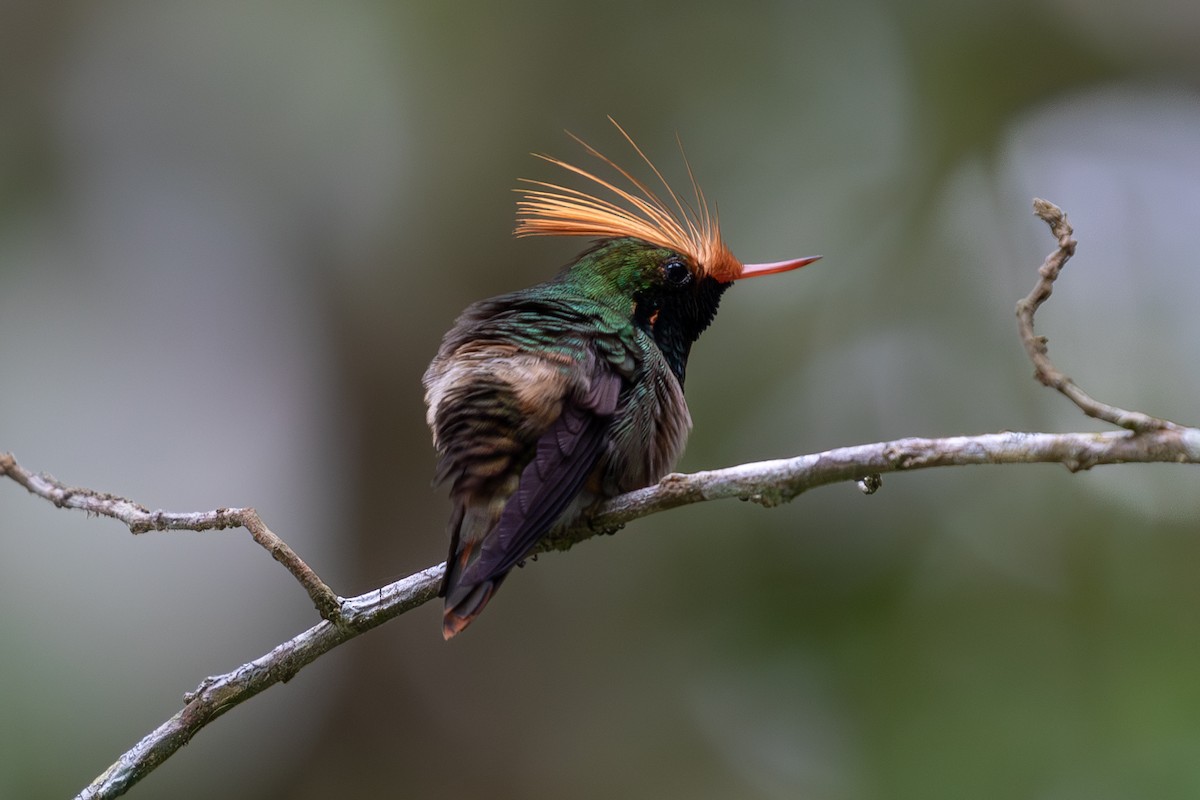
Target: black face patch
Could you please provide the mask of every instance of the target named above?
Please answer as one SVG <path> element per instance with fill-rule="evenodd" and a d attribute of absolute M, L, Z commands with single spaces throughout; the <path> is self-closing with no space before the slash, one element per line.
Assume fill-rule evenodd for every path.
<path fill-rule="evenodd" d="M 679 286 L 668 285 L 656 290 L 643 293 L 636 298 L 634 320 L 655 342 L 678 380 L 683 383 L 691 346 L 715 317 L 722 294 L 732 284 L 719 282 L 708 276 L 697 281 L 685 263 L 680 263 L 688 276 L 686 282 Z"/>

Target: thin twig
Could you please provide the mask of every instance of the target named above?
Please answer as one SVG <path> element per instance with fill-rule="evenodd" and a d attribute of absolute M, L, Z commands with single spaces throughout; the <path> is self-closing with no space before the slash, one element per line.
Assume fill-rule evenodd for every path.
<path fill-rule="evenodd" d="M 282 643 L 264 655 L 224 675 L 209 678 L 184 696 L 184 707 L 125 753 L 77 796 L 75 800 L 97 800 L 119 797 L 183 746 L 200 730 L 218 717 L 272 685 L 290 680 L 300 669 L 340 644 L 432 599 L 441 580 L 443 565 L 437 565 L 345 602 L 346 617 L 341 625 L 325 621 Z"/>
<path fill-rule="evenodd" d="M 124 523 L 134 535 L 150 531 L 181 530 L 200 531 L 242 527 L 249 531 L 255 541 L 288 569 L 308 594 L 322 618 L 335 622 L 340 620 L 340 599 L 299 556 L 294 550 L 268 528 L 254 508 L 221 508 L 208 512 L 179 513 L 152 511 L 138 503 L 123 497 L 89 489 L 69 486 L 44 473 L 33 473 L 20 466 L 10 453 L 0 453 L 0 476 L 7 475 L 30 492 L 49 501 L 58 507 L 79 509 L 91 514 L 113 518 Z"/>
<path fill-rule="evenodd" d="M 657 485 L 623 495 L 603 504 L 589 519 L 547 539 L 541 549 L 565 549 L 580 541 L 618 529 L 636 519 L 681 506 L 712 500 L 737 498 L 771 506 L 786 502 L 813 488 L 857 479 L 863 475 L 953 466 L 996 464 L 1058 463 L 1075 472 L 1098 465 L 1133 462 L 1200 463 L 1200 429 L 1178 427 L 1138 433 L 1126 431 L 1057 434 L 1012 432 L 938 439 L 913 438 L 842 448 L 794 458 L 745 464 L 718 470 L 665 476 Z M 440 563 L 388 585 L 342 601 L 343 624 L 320 623 L 227 674 L 209 678 L 187 696 L 181 710 L 137 743 L 77 797 L 88 800 L 117 797 L 163 762 L 211 721 L 272 685 L 291 679 L 300 669 L 333 648 L 436 597 L 445 566 Z"/>
<path fill-rule="evenodd" d="M 1050 297 L 1054 283 L 1066 263 L 1074 254 L 1077 243 L 1065 212 L 1052 203 L 1036 197 L 1033 201 L 1034 214 L 1047 223 L 1058 242 L 1056 250 L 1048 255 L 1038 271 L 1039 280 L 1028 296 L 1018 301 L 1016 308 L 1020 337 L 1035 368 L 1035 376 L 1042 384 L 1055 389 L 1066 396 L 1087 415 L 1132 431 L 1145 431 L 1182 427 L 1175 423 L 1139 412 L 1122 409 L 1094 399 L 1051 363 L 1047 351 L 1047 338 L 1034 334 L 1034 316 L 1039 307 Z"/>

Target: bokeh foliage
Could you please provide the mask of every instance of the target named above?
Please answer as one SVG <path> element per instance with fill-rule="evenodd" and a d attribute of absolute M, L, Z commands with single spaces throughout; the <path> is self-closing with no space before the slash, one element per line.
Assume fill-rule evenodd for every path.
<path fill-rule="evenodd" d="M 1063 400 L 1031 382 L 1011 313 L 1052 240 L 1028 212 L 1035 193 L 1064 206 L 1082 246 L 1038 322 L 1061 366 L 1103 400 L 1197 422 L 1196 208 L 1200 206 L 1200 6 L 1176 0 L 1127 7 L 1111 0 L 740 3 L 265 3 L 15 2 L 0 5 L 0 447 L 64 479 L 176 510 L 252 504 L 342 594 L 360 592 L 443 558 L 445 499 L 427 485 L 433 468 L 418 380 L 442 333 L 465 303 L 547 277 L 580 244 L 510 239 L 516 177 L 552 177 L 527 151 L 575 157 L 566 127 L 613 154 L 621 148 L 604 115 L 618 118 L 672 177 L 683 178 L 673 136 L 678 131 L 735 252 L 757 261 L 821 252 L 826 260 L 797 274 L 735 289 L 692 358 L 688 390 L 696 427 L 682 469 L 697 469 L 906 435 L 1094 428 Z M 504 797 L 1193 798 L 1200 787 L 1200 596 L 1197 474 L 1187 468 L 1128 466 L 1072 476 L 1054 467 L 986 468 L 894 476 L 870 499 L 848 486 L 822 490 L 777 510 L 722 503 L 660 515 L 522 570 L 469 633 L 444 646 L 432 605 L 351 644 L 214 724 L 134 792 L 133 797 L 369 797 L 414 794 Z M 303 593 L 241 533 L 130 536 L 114 524 L 61 513 L 7 485 L 0 493 L 0 797 L 62 796 L 78 789 L 177 707 L 181 692 L 266 650 L 314 620 Z"/>

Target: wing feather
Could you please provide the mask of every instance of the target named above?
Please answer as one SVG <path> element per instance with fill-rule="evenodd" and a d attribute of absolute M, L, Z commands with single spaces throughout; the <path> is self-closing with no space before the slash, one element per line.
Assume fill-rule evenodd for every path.
<path fill-rule="evenodd" d="M 563 382 L 498 381 L 506 386 L 500 392 L 494 383 L 488 397 L 447 389 L 437 416 L 439 445 L 444 448 L 440 474 L 454 479 L 453 497 L 458 508 L 453 520 L 451 551 L 442 592 L 445 598 L 444 633 L 448 638 L 464 628 L 484 607 L 509 571 L 525 558 L 579 496 L 601 459 L 625 381 L 612 364 L 589 347 L 571 362 L 574 380 Z M 506 407 L 510 412 L 522 405 L 521 398 L 539 396 L 559 412 L 548 423 L 536 427 L 541 431 L 523 445 L 519 438 L 510 438 L 506 464 L 520 469 L 516 475 L 494 476 L 495 449 L 481 445 L 481 432 L 460 421 L 472 416 L 468 406 L 482 401 L 491 409 Z M 487 383 L 506 368 L 489 360 L 485 375 L 473 374 L 470 381 Z M 535 358 L 526 352 L 519 359 Z"/>

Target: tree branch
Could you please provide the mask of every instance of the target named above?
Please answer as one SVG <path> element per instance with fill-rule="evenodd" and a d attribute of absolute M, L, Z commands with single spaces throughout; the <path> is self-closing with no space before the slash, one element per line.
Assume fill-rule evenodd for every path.
<path fill-rule="evenodd" d="M 1050 297 L 1054 282 L 1067 262 L 1074 254 L 1077 243 L 1065 213 L 1054 204 L 1037 197 L 1033 201 L 1034 214 L 1045 221 L 1058 241 L 1058 248 L 1048 255 L 1038 271 L 1039 280 L 1029 295 L 1018 302 L 1016 308 L 1019 332 L 1027 353 L 1035 367 L 1035 377 L 1042 383 L 1064 394 L 1087 415 L 1133 431 L 1144 431 L 1180 427 L 1175 423 L 1139 412 L 1129 411 L 1095 400 L 1052 364 L 1048 357 L 1046 337 L 1034 335 L 1034 313 Z"/>
<path fill-rule="evenodd" d="M 1050 224 L 1059 245 L 1039 269 L 1039 279 L 1030 295 L 1018 302 L 1019 333 L 1040 381 L 1062 393 L 1089 415 L 1125 429 L 1116 432 L 1059 434 L 1009 432 L 935 439 L 913 438 L 841 448 L 799 457 L 746 464 L 718 470 L 665 476 L 658 484 L 607 501 L 568 528 L 551 533 L 539 550 L 565 549 L 582 540 L 616 530 L 636 519 L 683 505 L 734 497 L 770 506 L 790 501 L 809 489 L 856 479 L 868 494 L 879 486 L 875 475 L 937 467 L 988 464 L 1060 463 L 1073 472 L 1104 464 L 1141 462 L 1200 463 L 1200 429 L 1113 407 L 1092 399 L 1049 361 L 1045 339 L 1033 333 L 1033 315 L 1051 294 L 1052 285 L 1077 245 L 1064 213 L 1052 204 L 1035 199 L 1035 213 Z M 134 534 L 154 530 L 211 530 L 242 526 L 298 579 L 320 612 L 324 620 L 261 656 L 224 675 L 208 678 L 185 696 L 183 708 L 134 746 L 76 797 L 94 799 L 118 797 L 162 763 L 213 720 L 272 685 L 286 681 L 325 652 L 436 597 L 445 564 L 439 564 L 359 596 L 341 599 L 283 542 L 269 530 L 253 509 L 226 509 L 190 514 L 153 512 L 132 501 L 114 495 L 66 486 L 48 476 L 31 473 L 19 465 L 11 454 L 0 454 L 0 473 L 59 507 L 75 508 L 122 521 Z"/>
<path fill-rule="evenodd" d="M 155 531 L 177 530 L 202 531 L 241 527 L 249 531 L 253 539 L 289 570 L 309 595 L 323 619 L 338 620 L 339 601 L 336 595 L 288 545 L 268 528 L 253 508 L 221 508 L 208 512 L 174 513 L 158 510 L 152 512 L 140 504 L 122 497 L 85 488 L 70 487 L 43 473 L 33 473 L 21 467 L 10 453 L 0 453 L 0 476 L 7 476 L 34 494 L 61 508 L 76 508 L 91 514 L 113 518 L 123 522 L 133 534 Z"/>

